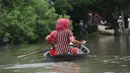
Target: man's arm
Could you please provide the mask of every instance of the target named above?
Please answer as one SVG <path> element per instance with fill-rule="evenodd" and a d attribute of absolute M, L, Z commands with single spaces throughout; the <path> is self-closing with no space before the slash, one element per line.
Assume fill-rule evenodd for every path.
<path fill-rule="evenodd" d="M 81 42 L 77 40 L 72 36 L 68 38 L 70 39 L 70 41 L 75 44 L 81 45 L 86 43 L 86 41 L 83 41 Z"/>

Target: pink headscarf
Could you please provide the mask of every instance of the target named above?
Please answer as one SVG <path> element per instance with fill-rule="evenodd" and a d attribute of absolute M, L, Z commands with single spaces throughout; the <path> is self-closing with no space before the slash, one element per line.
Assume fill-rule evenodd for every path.
<path fill-rule="evenodd" d="M 65 18 L 61 18 L 57 20 L 56 25 L 56 30 L 64 30 L 69 28 L 69 22 L 70 24 L 69 19 Z"/>

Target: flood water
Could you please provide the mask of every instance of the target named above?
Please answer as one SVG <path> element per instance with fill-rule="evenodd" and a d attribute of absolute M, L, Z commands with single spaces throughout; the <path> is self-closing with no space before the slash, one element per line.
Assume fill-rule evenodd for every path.
<path fill-rule="evenodd" d="M 91 52 L 86 59 L 84 59 L 73 61 L 54 62 L 47 62 L 43 56 L 43 54 L 39 54 L 25 57 L 18 59 L 17 60 L 17 56 L 33 52 L 40 50 L 47 49 L 49 48 L 49 45 L 45 43 L 43 44 L 33 45 L 27 46 L 23 46 L 19 48 L 15 48 L 17 47 L 11 49 L 5 48 L 7 49 L 1 49 L 0 52 L 0 73 L 130 73 L 130 36 L 118 36 L 118 37 L 102 35 L 93 35 L 88 37 L 88 42 L 86 45 L 90 50 Z"/>

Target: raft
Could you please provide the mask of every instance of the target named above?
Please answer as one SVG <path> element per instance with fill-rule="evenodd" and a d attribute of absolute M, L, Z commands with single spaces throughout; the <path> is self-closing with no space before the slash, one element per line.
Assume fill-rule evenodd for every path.
<path fill-rule="evenodd" d="M 70 61 L 80 59 L 86 58 L 90 52 L 90 51 L 86 46 L 82 45 L 78 48 L 84 53 L 82 54 L 62 54 L 54 56 L 51 56 L 48 50 L 46 53 L 45 51 L 44 56 L 45 58 L 50 60 L 57 61 Z"/>

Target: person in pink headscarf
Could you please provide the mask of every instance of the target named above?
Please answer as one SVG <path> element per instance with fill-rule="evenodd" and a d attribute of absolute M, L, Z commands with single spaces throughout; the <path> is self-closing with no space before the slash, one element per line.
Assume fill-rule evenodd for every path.
<path fill-rule="evenodd" d="M 57 20 L 56 25 L 56 30 L 52 31 L 46 38 L 46 39 L 52 46 L 56 51 L 56 55 L 63 54 L 73 54 L 73 52 L 71 48 L 70 49 L 70 44 L 69 43 L 71 42 L 75 44 L 82 45 L 80 44 L 85 44 L 86 42 L 87 41 L 83 41 L 81 42 L 76 40 L 74 37 L 72 32 L 69 28 L 70 24 L 69 19 L 65 18 L 61 18 Z M 54 43 L 55 41 L 56 45 L 55 47 L 53 43 Z"/>

